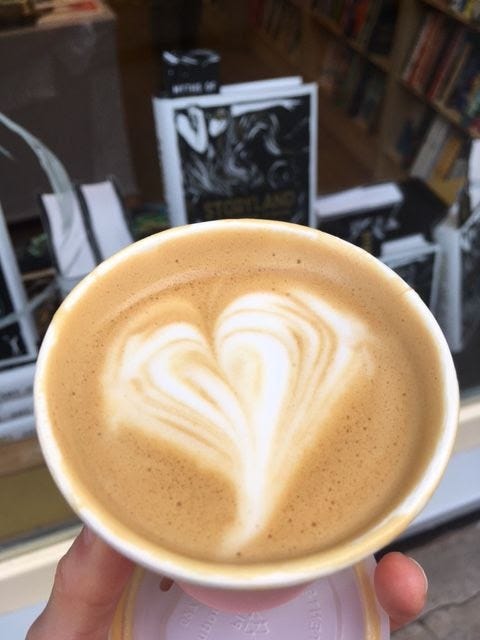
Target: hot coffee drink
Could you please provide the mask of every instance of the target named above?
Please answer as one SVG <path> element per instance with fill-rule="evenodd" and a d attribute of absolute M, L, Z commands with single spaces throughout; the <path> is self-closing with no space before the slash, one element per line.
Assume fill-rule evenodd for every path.
<path fill-rule="evenodd" d="M 64 303 L 53 322 L 54 336 L 42 364 L 41 389 L 49 422 L 62 456 L 62 466 L 75 487 L 77 506 L 87 504 L 114 530 L 128 531 L 139 542 L 194 560 L 241 565 L 299 559 L 360 537 L 373 528 L 415 487 L 428 465 L 444 419 L 444 384 L 438 347 L 426 324 L 412 304 L 407 285 L 365 253 L 325 234 L 294 225 L 249 221 L 224 221 L 168 231 L 134 245 L 100 266 Z"/>

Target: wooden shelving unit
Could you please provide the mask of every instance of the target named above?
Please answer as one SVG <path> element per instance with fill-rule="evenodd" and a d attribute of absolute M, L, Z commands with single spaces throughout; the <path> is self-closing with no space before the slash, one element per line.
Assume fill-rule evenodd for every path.
<path fill-rule="evenodd" d="M 449 17 L 459 22 L 465 26 L 469 29 L 475 31 L 480 32 L 480 25 L 471 21 L 460 13 L 450 8 L 447 3 L 441 0 L 420 0 L 427 6 L 435 9 L 442 12 Z"/>
<path fill-rule="evenodd" d="M 366 48 L 351 38 L 347 38 L 337 23 L 327 17 L 313 11 L 308 13 L 314 21 L 323 29 L 333 36 L 346 46 L 367 60 L 380 70 L 388 74 L 390 70 L 390 62 L 389 57 L 368 52 Z"/>
<path fill-rule="evenodd" d="M 373 132 L 362 129 L 356 120 L 335 104 L 328 91 L 322 91 L 320 81 L 319 120 L 319 130 L 326 130 L 338 138 L 340 144 L 369 171 L 372 180 L 399 179 L 406 177 L 408 172 L 398 154 L 394 151 L 400 124 L 409 104 L 416 103 L 426 106 L 432 118 L 439 114 L 464 137 L 479 137 L 464 125 L 458 113 L 413 87 L 401 77 L 425 16 L 430 11 L 440 12 L 454 24 L 463 25 L 470 33 L 480 32 L 480 25 L 469 21 L 465 16 L 453 10 L 443 0 L 402 0 L 398 2 L 398 12 L 389 56 L 371 53 L 367 46 L 346 35 L 336 20 L 313 9 L 311 1 L 283 0 L 283 6 L 290 4 L 302 32 L 297 44 L 289 53 L 282 48 L 282 38 L 277 39 L 260 26 L 250 27 L 250 41 L 255 54 L 268 61 L 281 73 L 302 75 L 306 80 L 319 80 L 322 72 L 322 64 L 327 55 L 328 47 L 333 45 L 344 47 L 354 59 L 355 55 L 362 61 L 384 76 L 385 88 L 383 98 Z"/>

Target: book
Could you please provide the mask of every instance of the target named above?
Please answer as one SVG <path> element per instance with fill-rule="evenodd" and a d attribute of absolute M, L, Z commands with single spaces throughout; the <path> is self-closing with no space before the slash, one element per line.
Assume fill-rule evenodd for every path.
<path fill-rule="evenodd" d="M 422 58 L 427 47 L 427 45 L 438 21 L 437 15 L 433 12 L 428 12 L 423 21 L 419 31 L 416 35 L 414 41 L 414 45 L 407 58 L 402 75 L 402 78 L 405 82 L 410 83 L 414 74 L 415 70 Z"/>
<path fill-rule="evenodd" d="M 439 59 L 436 72 L 433 76 L 427 91 L 427 95 L 430 99 L 435 100 L 442 95 L 445 85 L 447 84 L 452 72 L 452 68 L 455 62 L 458 58 L 465 45 L 466 39 L 466 32 L 463 26 L 458 26 L 453 34 L 450 42 Z"/>
<path fill-rule="evenodd" d="M 358 212 L 363 212 L 373 209 L 387 207 L 391 207 L 401 204 L 404 198 L 400 189 L 395 183 L 380 183 L 382 184 L 354 188 L 328 195 L 318 197 L 315 202 L 315 212 L 318 219 L 330 219 L 335 217 Z"/>
<path fill-rule="evenodd" d="M 33 407 L 33 391 L 35 368 L 35 362 L 22 364 L 0 371 L 0 440 L 6 440 L 19 439 L 35 432 L 35 421 Z"/>
<path fill-rule="evenodd" d="M 415 101 L 405 113 L 400 129 L 395 141 L 394 153 L 403 167 L 406 168 L 410 167 L 421 145 L 425 135 L 432 121 L 432 117 L 430 109 L 423 102 Z"/>
<path fill-rule="evenodd" d="M 431 79 L 436 67 L 437 61 L 450 35 L 450 31 L 449 23 L 444 15 L 440 13 L 435 13 L 431 22 L 429 22 L 428 27 L 422 47 L 418 53 L 418 57 L 414 62 L 414 67 L 408 80 L 408 84 L 418 91 L 423 92 Z"/>
<path fill-rule="evenodd" d="M 459 194 L 465 183 L 466 175 L 452 176 L 453 168 L 458 159 L 464 152 L 465 142 L 465 138 L 461 136 L 455 131 L 451 130 L 439 154 L 428 178 L 428 184 L 432 190 L 440 196 L 444 201 L 450 205 L 456 201 Z"/>
<path fill-rule="evenodd" d="M 480 115 L 480 72 L 476 77 L 473 82 L 466 100 L 467 103 L 462 115 L 462 125 L 468 128 L 478 115 Z"/>
<path fill-rule="evenodd" d="M 460 52 L 452 68 L 450 77 L 442 92 L 438 97 L 438 101 L 443 104 L 448 103 L 451 95 L 460 77 L 472 51 L 472 43 L 467 42 Z"/>
<path fill-rule="evenodd" d="M 380 10 L 377 18 L 374 24 L 371 35 L 368 40 L 367 49 L 370 53 L 385 56 L 389 56 L 393 42 L 398 13 L 398 2 L 395 0 L 383 0 L 380 6 Z"/>
<path fill-rule="evenodd" d="M 410 287 L 416 291 L 427 306 L 434 312 L 437 305 L 441 258 L 441 250 L 438 244 L 427 241 L 422 234 L 413 234 L 396 240 L 387 241 L 382 244 L 380 260 L 398 274 Z"/>
<path fill-rule="evenodd" d="M 358 38 L 365 26 L 373 3 L 372 0 L 358 0 L 352 7 L 350 22 L 347 29 L 343 30 L 346 36 L 355 40 Z"/>
<path fill-rule="evenodd" d="M 443 251 L 442 277 L 438 310 L 436 315 L 452 352 L 457 353 L 466 349 L 470 339 L 476 331 L 480 323 L 480 279 L 478 275 L 480 271 L 480 207 L 458 228 L 450 221 L 446 221 L 437 227 L 435 235 Z"/>
<path fill-rule="evenodd" d="M 366 64 L 364 59 L 357 55 L 352 55 L 352 57 L 347 72 L 339 86 L 335 96 L 335 104 L 344 110 L 348 110 L 353 98 L 363 81 Z"/>
<path fill-rule="evenodd" d="M 373 132 L 378 122 L 378 116 L 383 98 L 385 93 L 385 76 L 375 70 L 366 79 L 364 85 L 363 93 L 357 113 L 355 117 L 356 122 L 370 132 Z"/>
<path fill-rule="evenodd" d="M 384 243 L 420 234 L 427 241 L 432 241 L 432 229 L 445 215 L 446 207 L 421 179 L 410 178 L 400 183 L 387 183 L 351 189 L 337 193 L 320 197 L 316 201 L 315 209 L 317 218 L 317 227 L 327 232 L 353 243 L 378 256 L 381 252 Z"/>
<path fill-rule="evenodd" d="M 480 86 L 480 48 L 472 47 L 468 56 L 465 60 L 453 86 L 450 94 L 445 101 L 447 107 L 455 111 L 460 114 L 465 114 L 468 108 L 471 96 L 476 94 Z"/>
<path fill-rule="evenodd" d="M 300 78 L 286 78 L 223 86 L 218 95 L 204 95 L 173 99 L 160 97 L 154 98 L 153 107 L 166 198 L 171 224 L 176 225 L 225 218 L 258 217 L 308 224 L 313 222 L 313 201 L 316 187 L 317 117 L 317 88 L 315 84 L 303 84 Z"/>
<path fill-rule="evenodd" d="M 322 93 L 331 98 L 335 97 L 345 78 L 352 60 L 352 51 L 336 41 L 331 39 L 322 60 L 322 65 L 317 80 L 318 86 Z"/>
<path fill-rule="evenodd" d="M 27 303 L 27 298 L 10 238 L 1 207 L 0 205 L 0 369 L 33 360 L 37 354 L 37 330 L 30 310 Z"/>
<path fill-rule="evenodd" d="M 287 0 L 280 2 L 273 0 L 269 0 L 255 5 L 250 12 L 250 19 L 271 38 L 277 42 L 279 47 L 288 55 L 294 55 L 298 49 L 302 35 L 302 13 L 301 8 L 294 3 Z"/>
<path fill-rule="evenodd" d="M 431 34 L 427 39 L 425 48 L 420 59 L 416 65 L 410 81 L 410 85 L 417 90 L 423 93 L 431 81 L 439 60 L 445 47 L 450 40 L 452 32 L 450 24 L 444 16 L 440 14 L 436 21 L 435 26 Z"/>
<path fill-rule="evenodd" d="M 428 180 L 435 179 L 446 180 L 455 161 L 461 151 L 464 144 L 464 138 L 454 130 L 450 130 L 440 152 L 437 157 Z"/>
<path fill-rule="evenodd" d="M 361 45 L 367 47 L 369 43 L 378 20 L 382 6 L 383 0 L 372 0 L 369 5 L 368 13 L 362 27 L 357 35 L 357 42 Z"/>
<path fill-rule="evenodd" d="M 438 155 L 448 135 L 450 126 L 446 120 L 438 115 L 434 119 L 429 129 L 410 169 L 410 175 L 420 178 L 427 179 L 436 163 Z"/>

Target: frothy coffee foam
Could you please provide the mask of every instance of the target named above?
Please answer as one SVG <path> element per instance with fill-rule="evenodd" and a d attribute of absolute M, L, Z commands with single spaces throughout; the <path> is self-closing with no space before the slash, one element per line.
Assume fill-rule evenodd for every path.
<path fill-rule="evenodd" d="M 132 314 L 113 338 L 105 363 L 102 382 L 105 410 L 109 426 L 116 428 L 129 424 L 173 445 L 230 480 L 235 489 L 237 514 L 222 543 L 224 553 L 229 554 L 241 548 L 265 528 L 298 462 L 318 436 L 331 408 L 340 396 L 348 390 L 360 372 L 373 374 L 373 361 L 368 352 L 368 334 L 364 325 L 353 313 L 335 309 L 317 295 L 304 291 L 298 286 L 287 296 L 265 291 L 244 294 L 234 298 L 221 312 L 209 335 L 204 334 L 202 317 L 196 307 L 173 296 L 171 300 L 164 299 L 158 312 L 148 318 L 142 313 Z"/>
<path fill-rule="evenodd" d="M 341 254 L 339 246 L 321 233 L 314 238 L 298 233 L 246 227 L 196 229 L 169 242 L 167 233 L 138 246 L 113 267 L 107 263 L 79 300 L 74 298 L 58 312 L 54 322 L 56 339 L 49 355 L 45 384 L 50 421 L 79 494 L 105 516 L 160 547 L 194 558 L 244 563 L 304 556 L 358 536 L 403 498 L 417 480 L 428 460 L 443 410 L 438 357 L 433 340 L 403 294 L 409 289 L 358 254 Z"/>

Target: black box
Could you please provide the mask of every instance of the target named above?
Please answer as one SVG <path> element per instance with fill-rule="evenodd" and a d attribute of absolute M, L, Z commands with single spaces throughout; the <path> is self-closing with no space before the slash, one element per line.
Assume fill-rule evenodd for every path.
<path fill-rule="evenodd" d="M 166 94 L 170 97 L 177 97 L 219 93 L 219 68 L 220 56 L 215 51 L 204 49 L 197 49 L 185 52 L 177 51 L 167 51 L 163 52 L 164 80 Z"/>

